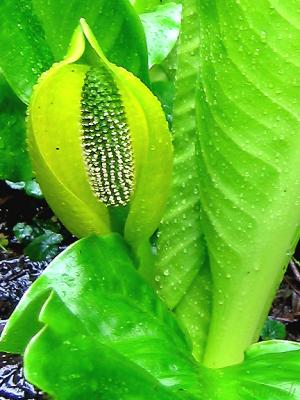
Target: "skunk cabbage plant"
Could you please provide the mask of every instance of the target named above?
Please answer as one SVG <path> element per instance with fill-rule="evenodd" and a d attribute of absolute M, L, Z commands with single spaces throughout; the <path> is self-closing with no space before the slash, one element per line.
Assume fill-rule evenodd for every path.
<path fill-rule="evenodd" d="M 41 77 L 33 92 L 29 108 L 29 146 L 34 169 L 44 194 L 56 214 L 70 231 L 79 237 L 94 233 L 104 234 L 116 230 L 122 232 L 130 244 L 137 249 L 143 243 L 153 234 L 161 218 L 168 192 L 172 165 L 172 151 L 170 135 L 162 109 L 157 99 L 141 81 L 125 70 L 109 62 L 100 48 L 86 23 L 83 19 L 79 28 L 75 31 L 68 55 L 61 63 L 57 63 Z M 84 64 L 84 59 L 90 60 L 90 64 Z M 86 39 L 90 46 L 85 50 Z"/>
<path fill-rule="evenodd" d="M 257 342 L 273 298 L 299 237 L 300 205 L 300 73 L 300 7 L 296 1 L 202 0 L 165 1 L 113 0 L 115 24 L 106 1 L 86 2 L 100 16 L 103 26 L 76 0 L 71 0 L 74 9 L 61 28 L 54 16 L 60 1 L 54 0 L 44 5 L 37 0 L 25 1 L 32 24 L 22 33 L 15 29 L 16 39 L 34 31 L 37 46 L 23 50 L 43 60 L 39 82 L 24 68 L 26 78 L 19 84 L 10 74 L 11 53 L 0 59 L 4 77 L 23 101 L 32 92 L 27 117 L 29 151 L 33 168 L 46 199 L 65 226 L 80 239 L 53 260 L 24 296 L 6 325 L 0 340 L 1 351 L 23 354 L 26 378 L 56 400 L 98 399 L 123 400 L 300 400 L 300 343 L 285 341 Z M 14 25 L 17 14 L 24 24 L 24 14 L 11 11 L 12 3 L 5 0 L 0 9 Z M 58 47 L 66 49 L 66 39 L 75 28 L 66 58 L 51 50 L 55 41 L 56 26 Z M 150 89 L 155 92 L 171 116 L 172 141 L 161 105 Z M 146 37 L 149 49 L 150 67 L 150 80 L 145 70 Z M 0 53 L 8 32 L 0 28 Z M 123 26 L 128 26 L 128 44 L 124 39 Z M 163 37 L 153 35 L 163 27 L 165 31 Z M 128 59 L 124 55 L 123 46 L 129 46 Z M 80 26 L 74 24 L 74 14 L 80 19 Z M 180 2 L 183 6 L 179 31 Z"/>

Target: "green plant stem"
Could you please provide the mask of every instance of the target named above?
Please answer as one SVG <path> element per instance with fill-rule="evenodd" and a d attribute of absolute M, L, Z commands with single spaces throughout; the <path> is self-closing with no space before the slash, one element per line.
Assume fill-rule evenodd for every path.
<path fill-rule="evenodd" d="M 250 345 L 258 340 L 263 324 L 266 318 L 276 291 L 281 281 L 288 262 L 289 258 L 286 254 L 287 242 L 285 240 L 285 246 L 281 246 L 277 251 L 273 251 L 268 260 L 263 252 L 256 260 L 255 267 L 250 261 L 248 264 L 249 273 L 247 277 L 242 274 L 237 273 L 232 282 L 228 282 L 228 286 L 226 293 L 229 299 L 224 301 L 223 296 L 215 292 L 213 314 L 203 362 L 205 366 L 216 368 L 222 367 L 238 363 L 243 360 L 245 351 Z M 281 257 L 281 267 L 276 274 L 274 266 L 276 266 Z M 237 287 L 243 290 L 236 290 Z"/>

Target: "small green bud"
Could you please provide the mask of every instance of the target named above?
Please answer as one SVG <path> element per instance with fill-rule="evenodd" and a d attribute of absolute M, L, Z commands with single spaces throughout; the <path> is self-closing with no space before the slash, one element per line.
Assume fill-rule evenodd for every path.
<path fill-rule="evenodd" d="M 79 238 L 92 233 L 104 234 L 119 229 L 135 250 L 152 235 L 160 222 L 170 186 L 172 163 L 172 149 L 170 133 L 160 103 L 147 87 L 129 72 L 111 63 L 107 60 L 86 23 L 83 19 L 80 26 L 75 32 L 66 58 L 42 75 L 35 89 L 29 106 L 28 129 L 30 153 L 37 178 L 45 197 L 55 213 L 67 228 Z"/>

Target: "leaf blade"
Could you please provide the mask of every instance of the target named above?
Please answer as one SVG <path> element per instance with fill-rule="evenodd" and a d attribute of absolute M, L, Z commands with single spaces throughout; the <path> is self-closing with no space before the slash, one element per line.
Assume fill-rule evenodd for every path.
<path fill-rule="evenodd" d="M 297 57 L 293 51 L 299 32 L 276 12 L 277 4 L 270 8 L 268 3 L 263 1 L 258 9 L 245 0 L 237 4 L 230 2 L 222 5 L 217 1 L 202 1 L 199 10 L 202 40 L 200 66 L 201 75 L 197 102 L 199 141 L 200 195 L 206 236 L 214 284 L 214 299 L 212 319 L 205 362 L 210 366 L 222 366 L 240 361 L 246 348 L 257 339 L 279 282 L 298 238 L 300 214 L 299 205 L 299 181 L 296 174 L 300 166 L 296 154 L 300 147 L 299 138 L 298 101 L 295 101 L 295 81 L 291 78 L 296 75 L 299 67 L 294 63 Z M 231 334 L 235 329 L 237 319 L 243 327 L 243 333 L 237 337 Z M 283 42 L 277 43 L 275 38 L 283 31 L 290 33 L 282 37 Z M 290 14 L 294 12 L 295 4 L 290 1 Z M 282 70 L 286 77 L 284 85 L 281 76 Z"/>
<path fill-rule="evenodd" d="M 169 399 L 173 396 L 179 399 L 183 398 L 182 390 L 187 391 L 186 398 L 195 399 L 198 392 L 198 367 L 191 356 L 187 342 L 173 316 L 156 296 L 151 288 L 143 281 L 134 268 L 125 244 L 117 234 L 104 237 L 91 237 L 80 241 L 71 246 L 50 265 L 25 296 L 14 313 L 1 341 L 1 349 L 13 351 L 19 350 L 27 339 L 28 346 L 25 352 L 25 366 L 29 379 L 59 399 L 69 398 L 71 388 L 79 387 L 86 377 L 86 364 L 89 358 L 93 361 L 100 384 L 89 381 L 84 390 L 90 390 L 91 396 L 97 388 L 105 396 L 103 379 L 109 384 L 109 379 L 113 379 L 113 370 L 119 362 L 125 375 L 124 379 L 131 382 L 131 372 L 136 376 L 135 381 L 140 383 L 155 396 Z M 42 307 L 38 322 L 36 310 L 43 296 L 49 294 L 49 290 L 54 291 Z M 84 361 L 81 371 L 80 362 L 76 363 L 72 355 L 73 347 L 79 351 Z M 30 322 L 37 334 L 32 342 L 32 329 L 27 333 L 26 326 Z M 109 395 L 117 399 L 120 394 L 113 385 Z M 57 380 L 64 379 L 65 389 L 62 395 L 61 385 L 57 385 Z M 82 399 L 87 392 L 78 392 L 75 398 Z M 96 358 L 90 354 L 91 349 L 99 352 Z M 49 373 L 50 364 L 55 365 L 54 372 Z M 106 359 L 108 365 L 101 360 L 100 352 Z M 44 326 L 38 333 L 36 330 L 42 322 Z M 46 362 L 41 365 L 41 354 Z M 31 309 L 34 311 L 30 321 L 29 318 Z M 66 366 L 64 357 L 71 362 Z M 129 391 L 128 398 L 134 394 Z M 69 377 L 66 382 L 64 375 Z M 114 366 L 110 360 L 115 360 Z M 196 391 L 191 395 L 190 390 Z"/>
<path fill-rule="evenodd" d="M 158 246 L 158 255 L 153 282 L 159 294 L 171 309 L 176 309 L 176 314 L 190 334 L 194 345 L 194 352 L 197 358 L 202 358 L 204 342 L 208 328 L 208 319 L 209 307 L 205 311 L 207 318 L 201 318 L 203 311 L 200 302 L 198 309 L 188 304 L 190 300 L 195 302 L 195 296 L 207 299 L 206 305 L 210 302 L 208 292 L 202 285 L 195 286 L 195 282 L 200 280 L 206 257 L 206 245 L 204 240 L 201 220 L 199 194 L 199 175 L 196 148 L 197 137 L 196 128 L 196 84 L 198 73 L 198 55 L 200 43 L 197 9 L 197 1 L 189 0 L 183 3 L 183 12 L 182 25 L 178 48 L 178 66 L 175 84 L 176 88 L 173 118 L 174 148 L 174 160 L 172 190 L 164 217 L 159 231 Z M 199 323 L 196 329 L 192 328 L 196 319 Z M 205 273 L 210 288 L 209 274 Z M 189 294 L 190 290 L 194 292 L 189 300 Z M 187 313 L 183 310 L 191 310 Z M 185 317 L 189 314 L 189 318 Z"/>
<path fill-rule="evenodd" d="M 32 176 L 31 166 L 27 152 L 27 148 L 25 138 L 25 116 L 26 110 L 24 106 L 17 98 L 10 88 L 1 73 L 0 75 L 0 179 L 8 180 L 17 182 L 29 180 Z"/>

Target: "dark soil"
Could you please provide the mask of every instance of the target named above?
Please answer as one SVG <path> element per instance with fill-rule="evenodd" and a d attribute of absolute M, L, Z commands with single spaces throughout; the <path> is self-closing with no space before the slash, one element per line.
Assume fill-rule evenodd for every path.
<path fill-rule="evenodd" d="M 0 261 L 0 315 L 2 320 L 8 319 L 14 309 L 20 300 L 23 294 L 40 274 L 47 265 L 47 262 L 32 262 L 27 257 L 21 256 L 18 258 L 9 259 Z"/>
<path fill-rule="evenodd" d="M 30 400 L 44 400 L 47 398 L 43 393 L 39 391 L 32 385 L 28 383 L 25 379 L 23 374 L 22 357 L 0 353 L 0 399 L 8 399 L 19 400 L 23 399 Z"/>
<path fill-rule="evenodd" d="M 46 267 L 48 263 L 44 261 L 40 262 L 31 261 L 28 257 L 24 256 L 24 245 L 18 242 L 15 237 L 13 231 L 13 227 L 20 222 L 24 222 L 31 225 L 36 218 L 47 221 L 53 218 L 53 214 L 44 200 L 36 199 L 28 196 L 22 191 L 10 189 L 5 183 L 0 181 L 0 239 L 4 238 L 7 244 L 0 248 L 0 332 L 4 327 L 5 323 L 18 303 L 23 294 Z M 17 355 L 11 355 L 0 352 L 0 400 L 38 400 L 47 399 L 47 396 L 39 391 L 25 380 L 23 373 L 22 358 Z M 64 241 L 58 250 L 62 250 L 74 240 L 72 236 L 62 228 L 62 233 L 64 237 Z"/>
<path fill-rule="evenodd" d="M 47 265 L 46 261 L 34 262 L 24 255 L 24 246 L 16 240 L 12 228 L 21 221 L 31 225 L 35 219 L 48 220 L 54 216 L 44 200 L 36 199 L 28 196 L 22 191 L 10 189 L 5 183 L 0 181 L 0 238 L 7 240 L 6 246 L 0 246 L 0 332 L 25 291 L 41 273 Z M 287 272 L 275 299 L 270 313 L 270 317 L 285 324 L 287 332 L 287 339 L 300 342 L 300 268 L 292 261 L 289 266 Z M 24 379 L 22 361 L 21 356 L 0 353 L 0 400 L 17 400 L 21 399 L 34 400 L 44 400 L 48 397 L 36 389 Z M 75 239 L 62 228 L 61 233 L 65 239 L 58 250 L 62 250 Z M 295 255 L 296 259 L 300 260 L 300 247 L 299 245 Z"/>
<path fill-rule="evenodd" d="M 271 310 L 270 315 L 274 319 L 283 323 L 286 325 L 287 335 L 286 339 L 300 342 L 300 273 L 300 269 L 292 259 L 291 261 L 283 281 L 278 291 Z M 295 258 L 299 260 L 300 258 L 299 245 L 295 254 Z"/>

